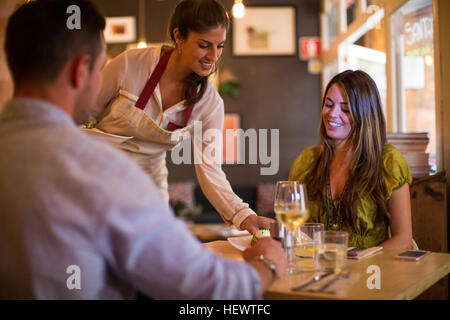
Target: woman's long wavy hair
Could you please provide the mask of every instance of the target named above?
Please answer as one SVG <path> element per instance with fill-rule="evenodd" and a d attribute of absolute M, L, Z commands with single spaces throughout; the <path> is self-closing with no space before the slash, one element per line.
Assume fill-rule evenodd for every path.
<path fill-rule="evenodd" d="M 386 126 L 381 104 L 379 92 L 373 79 L 366 73 L 359 70 L 355 71 L 347 70 L 333 77 L 327 85 L 322 102 L 322 109 L 326 101 L 326 97 L 331 86 L 337 85 L 344 90 L 349 107 L 352 126 L 348 139 L 353 156 L 351 160 L 345 194 L 341 194 L 341 213 L 343 217 L 343 221 L 353 227 L 357 215 L 356 208 L 357 202 L 361 195 L 370 197 L 378 206 L 378 213 L 375 223 L 379 223 L 389 217 L 387 202 L 385 193 L 386 189 L 383 177 L 383 170 L 382 155 L 384 146 L 386 142 Z M 323 117 L 321 117 L 319 132 L 322 143 L 321 153 L 315 166 L 306 178 L 306 182 L 309 196 L 313 199 L 323 201 L 326 196 L 325 186 L 327 177 L 324 173 L 329 171 L 334 149 L 333 140 L 327 135 Z"/>
<path fill-rule="evenodd" d="M 168 35 L 176 47 L 175 37 L 173 31 L 177 27 L 182 37 L 186 39 L 191 31 L 198 33 L 205 33 L 212 29 L 219 27 L 223 27 L 228 31 L 230 24 L 230 18 L 228 13 L 221 3 L 216 0 L 182 0 L 176 7 L 169 20 L 168 29 Z M 207 87 L 208 76 L 203 77 L 193 72 L 187 80 L 188 86 L 185 92 L 186 105 L 192 105 L 201 99 Z M 197 96 L 190 95 L 200 84 L 200 89 Z M 216 72 L 216 65 L 211 74 Z"/>

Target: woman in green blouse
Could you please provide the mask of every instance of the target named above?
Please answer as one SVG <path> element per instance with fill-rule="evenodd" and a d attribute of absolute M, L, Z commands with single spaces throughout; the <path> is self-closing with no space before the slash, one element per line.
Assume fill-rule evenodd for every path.
<path fill-rule="evenodd" d="M 322 145 L 309 147 L 303 151 L 293 163 L 289 175 L 289 180 L 294 180 L 306 184 L 310 202 L 310 221 L 324 223 L 327 230 L 343 230 L 349 232 L 349 246 L 366 248 L 379 245 L 386 249 L 408 249 L 412 247 L 412 234 L 409 186 L 412 180 L 409 166 L 398 150 L 391 145 L 386 144 L 386 127 L 378 90 L 375 83 L 368 74 L 362 71 L 352 71 L 348 70 L 336 75 L 328 84 L 324 94 L 319 131 Z"/>

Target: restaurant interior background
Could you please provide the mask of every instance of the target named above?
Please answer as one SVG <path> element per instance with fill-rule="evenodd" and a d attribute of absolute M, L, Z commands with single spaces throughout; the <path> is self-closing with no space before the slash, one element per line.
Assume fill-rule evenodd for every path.
<path fill-rule="evenodd" d="M 246 147 L 247 159 L 246 164 L 232 164 L 222 166 L 232 186 L 253 185 L 262 182 L 270 182 L 287 179 L 290 165 L 300 151 L 309 146 L 318 143 L 317 129 L 320 113 L 320 75 L 308 74 L 307 61 L 300 61 L 296 55 L 288 56 L 261 56 L 257 57 L 233 56 L 231 29 L 221 58 L 219 74 L 224 71 L 230 72 L 240 86 L 240 96 L 236 99 L 224 93 L 225 112 L 238 114 L 240 118 L 240 126 L 244 131 L 250 128 L 259 129 L 268 129 L 270 138 L 270 129 L 280 129 L 280 155 L 279 172 L 275 175 L 260 175 L 261 164 L 249 164 L 248 153 L 248 142 Z M 145 3 L 145 22 L 145 42 L 152 44 L 167 41 L 167 25 L 170 14 L 178 1 L 174 0 L 159 1 L 149 0 Z M 281 5 L 292 5 L 296 7 L 297 21 L 296 26 L 297 36 L 320 36 L 318 15 L 320 4 L 317 0 L 263 1 L 264 4 Z M 118 0 L 93 0 L 105 16 L 136 16 L 137 20 L 136 26 L 139 30 L 139 9 L 140 1 Z M 196 181 L 195 170 L 192 165 L 175 165 L 170 161 L 170 154 L 167 158 L 169 173 L 169 182 Z M 113 56 L 125 49 L 127 44 L 110 44 L 108 48 L 109 55 Z M 233 0 L 224 0 L 222 4 L 231 12 Z M 245 5 L 261 4 L 261 1 L 245 1 Z"/>
<path fill-rule="evenodd" d="M 401 144 L 404 139 L 413 139 L 420 144 L 424 137 L 420 132 L 428 132 L 429 142 L 426 149 L 414 159 L 407 159 L 413 168 L 414 182 L 411 189 L 414 237 L 421 248 L 444 252 L 448 251 L 448 211 L 447 200 L 449 175 L 444 173 L 450 169 L 450 125 L 450 90 L 446 90 L 450 79 L 450 53 L 449 42 L 446 38 L 450 29 L 450 0 L 243 0 L 246 8 L 268 8 L 272 6 L 294 8 L 295 18 L 292 24 L 295 51 L 285 54 L 242 55 L 234 52 L 232 24 L 222 56 L 218 74 L 215 78 L 216 86 L 231 80 L 238 85 L 238 96 L 222 91 L 226 113 L 238 115 L 240 129 L 267 129 L 270 143 L 270 129 L 279 129 L 279 172 L 274 175 L 261 175 L 260 168 L 269 166 L 258 159 L 258 164 L 249 164 L 249 146 L 246 142 L 246 164 L 224 164 L 223 168 L 234 190 L 257 209 L 258 187 L 287 179 L 291 163 L 304 148 L 319 143 L 318 128 L 321 106 L 321 95 L 328 80 L 335 74 L 346 69 L 364 69 L 376 80 L 382 97 L 389 132 L 418 133 L 404 137 L 391 135 L 391 141 Z M 106 17 L 135 17 L 134 40 L 107 44 L 109 59 L 142 40 L 150 45 L 167 41 L 166 29 L 169 15 L 179 0 L 92 0 Z M 13 88 L 6 65 L 3 47 L 5 30 L 8 17 L 22 0 L 0 0 L 0 105 L 11 97 Z M 169 180 L 171 184 L 196 181 L 194 165 L 173 165 L 168 155 Z M 301 38 L 319 40 L 321 55 L 314 60 L 301 59 Z M 222 0 L 225 7 L 231 12 L 235 0 Z M 306 50 L 317 51 L 317 42 L 312 41 L 313 47 Z M 274 25 L 280 21 L 267 21 L 267 26 Z"/>
<path fill-rule="evenodd" d="M 418 152 L 405 151 L 405 155 L 412 168 L 414 179 L 411 189 L 413 236 L 420 248 L 440 252 L 448 252 L 449 243 L 448 234 L 449 227 L 447 202 L 449 175 L 444 173 L 450 169 L 450 125 L 450 91 L 446 88 L 450 82 L 450 49 L 447 37 L 450 29 L 450 0 L 220 0 L 230 13 L 235 2 L 242 2 L 248 8 L 294 8 L 295 16 L 292 23 L 293 52 L 284 53 L 246 54 L 238 53 L 233 43 L 234 18 L 214 81 L 216 86 L 233 84 L 221 92 L 225 105 L 225 113 L 231 115 L 241 129 L 267 129 L 270 155 L 270 129 L 279 129 L 279 171 L 273 175 L 261 175 L 261 167 L 269 167 L 258 158 L 258 164 L 249 164 L 249 142 L 245 144 L 245 164 L 224 164 L 223 168 L 235 192 L 261 214 L 271 211 L 270 195 L 274 182 L 287 179 L 291 163 L 304 148 L 320 143 L 317 131 L 321 108 L 321 95 L 328 80 L 335 74 L 347 69 L 363 69 L 375 79 L 381 93 L 388 129 L 390 140 L 400 148 L 414 140 Z M 127 23 L 134 22 L 132 40 L 121 40 L 107 43 L 108 58 L 112 58 L 127 48 L 136 47 L 139 41 L 152 45 L 167 41 L 166 29 L 169 15 L 179 0 L 92 0 L 106 17 L 128 17 Z M 172 163 L 168 154 L 169 184 L 184 197 L 186 188 L 195 188 L 195 195 L 191 205 L 201 201 L 204 211 L 213 210 L 196 185 L 195 166 Z M 23 0 L 0 0 L 0 106 L 12 96 L 13 88 L 6 64 L 3 44 L 8 17 Z M 448 276 L 434 286 L 434 296 L 448 297 Z M 276 27 L 280 22 L 267 19 L 267 26 Z M 211 221 L 205 222 L 221 222 L 219 215 L 215 213 Z"/>

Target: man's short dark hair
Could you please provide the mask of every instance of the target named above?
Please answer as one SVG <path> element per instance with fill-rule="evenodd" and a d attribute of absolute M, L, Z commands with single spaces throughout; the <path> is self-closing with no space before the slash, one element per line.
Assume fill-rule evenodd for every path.
<path fill-rule="evenodd" d="M 101 50 L 100 32 L 105 29 L 105 19 L 89 1 L 81 0 L 35 0 L 22 5 L 9 19 L 6 32 L 5 47 L 8 63 L 14 82 L 17 84 L 27 80 L 36 80 L 48 82 L 55 80 L 65 64 L 74 57 L 81 54 L 89 54 L 91 58 L 91 69 Z M 68 29 L 67 22 L 74 12 L 66 10 L 72 5 L 80 7 L 80 29 Z"/>

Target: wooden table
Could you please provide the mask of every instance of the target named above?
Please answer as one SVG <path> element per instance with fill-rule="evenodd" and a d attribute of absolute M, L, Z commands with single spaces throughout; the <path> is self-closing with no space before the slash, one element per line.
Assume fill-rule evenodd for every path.
<path fill-rule="evenodd" d="M 372 256 L 361 260 L 348 260 L 347 264 L 353 272 L 359 273 L 359 279 L 338 294 L 325 294 L 306 292 L 294 292 L 289 289 L 294 286 L 307 276 L 312 274 L 305 274 L 291 276 L 281 279 L 276 280 L 264 295 L 264 299 L 354 299 L 375 300 L 379 299 L 388 300 L 393 300 L 414 299 L 442 278 L 448 275 L 450 271 L 450 254 L 440 253 L 432 253 L 421 260 L 416 262 L 412 261 L 395 259 L 394 256 L 401 251 L 395 250 L 384 250 Z M 228 241 L 215 241 L 204 244 L 206 247 L 228 259 L 243 260 L 242 256 L 242 252 L 235 248 Z M 367 273 L 368 266 L 375 265 L 380 267 L 381 275 L 381 288 L 369 290 L 367 286 L 367 280 L 373 273 Z"/>
<path fill-rule="evenodd" d="M 200 241 L 204 242 L 208 242 L 218 240 L 226 240 L 229 236 L 244 235 L 249 235 L 248 231 L 240 231 L 233 227 L 228 226 L 224 223 L 210 223 L 200 224 L 188 223 L 188 226 L 191 231 Z"/>

